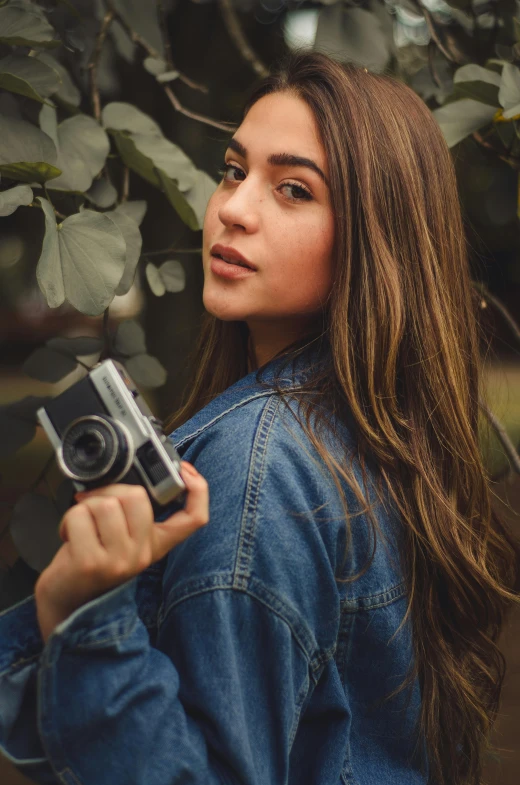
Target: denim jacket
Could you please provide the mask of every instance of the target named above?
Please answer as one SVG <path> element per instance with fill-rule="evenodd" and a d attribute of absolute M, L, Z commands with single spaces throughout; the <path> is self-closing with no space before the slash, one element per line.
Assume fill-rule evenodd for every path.
<path fill-rule="evenodd" d="M 411 621 L 402 624 L 408 599 L 397 556 L 401 521 L 386 505 L 375 508 L 385 544 L 378 538 L 369 568 L 353 583 L 339 582 L 335 579 L 360 570 L 374 549 L 364 513 L 352 516 L 348 558 L 342 567 L 347 542 L 345 518 L 336 489 L 310 441 L 294 417 L 295 398 L 288 408 L 272 387 L 277 360 L 263 367 L 263 384 L 254 371 L 233 385 L 170 435 L 178 451 L 208 480 L 210 491 L 210 522 L 136 577 L 80 607 L 54 630 L 44 646 L 39 632 L 33 595 L 0 614 L 0 751 L 24 774 L 36 782 L 81 785 L 413 785 L 427 782 L 412 754 L 417 740 L 414 724 L 420 708 L 419 683 L 385 702 L 381 699 L 401 684 L 412 661 Z M 341 439 L 328 445 L 337 454 L 356 445 L 345 427 Z M 306 377 L 300 361 L 283 381 L 289 387 Z M 354 495 L 345 483 L 349 511 L 360 509 Z"/>

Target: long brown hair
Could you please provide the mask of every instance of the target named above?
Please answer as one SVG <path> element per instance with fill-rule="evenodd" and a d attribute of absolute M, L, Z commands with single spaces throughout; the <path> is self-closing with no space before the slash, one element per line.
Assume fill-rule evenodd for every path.
<path fill-rule="evenodd" d="M 408 613 L 413 621 L 415 663 L 401 689 L 419 675 L 422 696 L 420 730 L 426 742 L 431 783 L 438 785 L 480 785 L 484 758 L 497 712 L 506 664 L 496 643 L 508 610 L 518 598 L 518 545 L 490 505 L 493 493 L 479 442 L 479 400 L 484 396 L 482 336 L 478 321 L 479 297 L 472 287 L 455 175 L 449 148 L 428 108 L 411 89 L 391 76 L 335 61 L 323 53 L 296 51 L 287 55 L 271 74 L 252 87 L 242 114 L 264 95 L 285 90 L 303 99 L 313 112 L 330 166 L 331 201 L 335 217 L 334 283 L 324 311 L 321 340 L 329 346 L 330 370 L 322 369 L 303 385 L 300 400 L 303 427 L 333 476 L 343 501 L 350 540 L 347 503 L 338 478 L 346 480 L 362 504 L 366 497 L 355 478 L 351 461 L 339 462 L 325 449 L 321 428 L 325 427 L 324 409 L 348 423 L 355 436 L 364 477 L 366 462 L 376 467 L 405 525 L 402 559 L 409 590 Z M 223 322 L 206 314 L 194 360 L 194 376 L 185 404 L 167 421 L 166 430 L 175 428 L 247 372 L 247 326 L 242 322 Z M 309 340 L 308 336 L 285 351 L 286 356 Z"/>

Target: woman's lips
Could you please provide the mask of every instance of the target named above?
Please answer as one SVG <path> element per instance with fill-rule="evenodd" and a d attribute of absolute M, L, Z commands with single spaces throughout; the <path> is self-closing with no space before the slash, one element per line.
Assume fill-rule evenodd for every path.
<path fill-rule="evenodd" d="M 212 273 L 221 277 L 231 280 L 243 278 L 247 277 L 255 273 L 256 271 L 249 268 L 243 267 L 236 264 L 226 262 L 217 256 L 211 255 L 211 261 L 210 268 Z"/>

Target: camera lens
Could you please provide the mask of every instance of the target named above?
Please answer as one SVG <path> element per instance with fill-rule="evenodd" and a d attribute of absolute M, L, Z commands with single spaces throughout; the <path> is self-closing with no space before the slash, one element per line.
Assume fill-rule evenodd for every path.
<path fill-rule="evenodd" d="M 128 463 L 129 453 L 128 441 L 124 432 L 116 422 L 107 417 L 93 415 L 80 418 L 71 423 L 62 436 L 62 447 L 61 451 L 62 467 L 68 476 L 86 483 L 102 480 L 105 484 L 121 476 L 121 473 Z"/>

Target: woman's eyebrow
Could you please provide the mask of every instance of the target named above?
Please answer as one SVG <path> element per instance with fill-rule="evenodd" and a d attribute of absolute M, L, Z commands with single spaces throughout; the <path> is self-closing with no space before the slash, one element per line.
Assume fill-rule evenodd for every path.
<path fill-rule="evenodd" d="M 268 164 L 275 166 L 299 166 L 308 168 L 318 174 L 325 184 L 329 187 L 328 179 L 318 165 L 311 159 L 287 153 L 276 153 L 270 155 L 267 160 Z M 226 147 L 240 154 L 243 158 L 247 159 L 247 149 L 236 138 L 231 138 Z"/>

